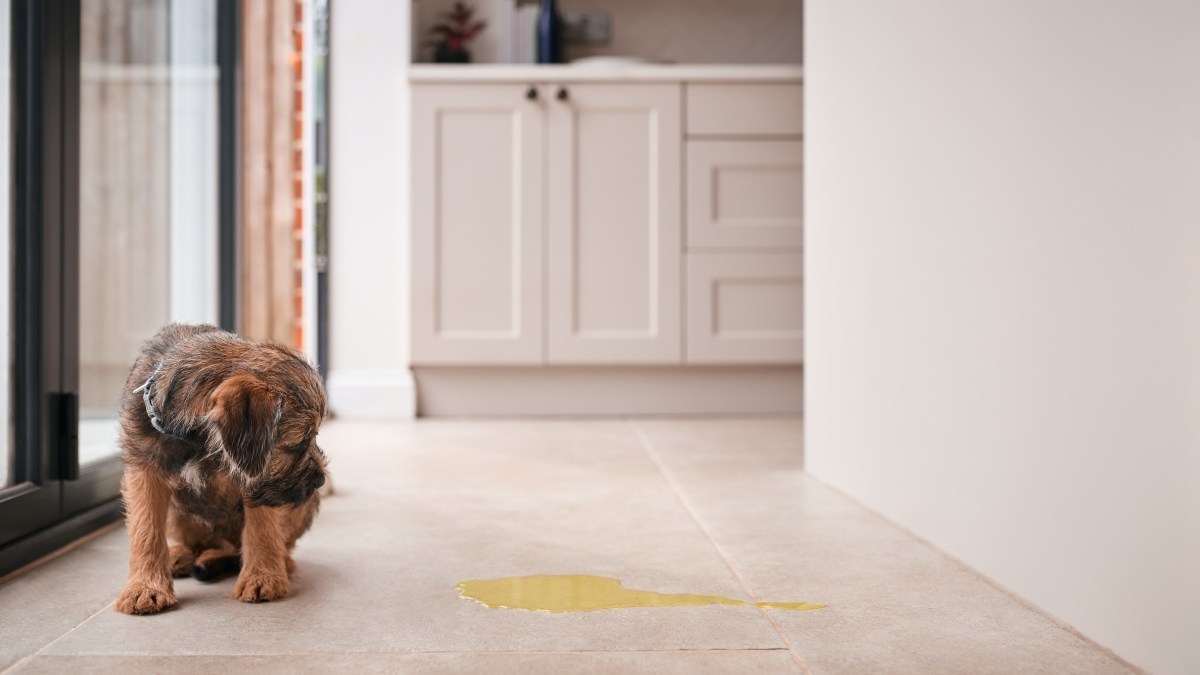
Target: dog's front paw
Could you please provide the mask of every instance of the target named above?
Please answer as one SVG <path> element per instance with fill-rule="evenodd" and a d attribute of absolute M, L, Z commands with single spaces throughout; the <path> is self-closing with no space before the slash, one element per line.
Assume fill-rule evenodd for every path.
<path fill-rule="evenodd" d="M 244 573 L 239 576 L 233 593 L 233 597 L 244 602 L 255 603 L 276 600 L 286 597 L 290 592 L 290 583 L 286 575 Z"/>
<path fill-rule="evenodd" d="M 153 614 L 175 606 L 178 602 L 169 578 L 165 583 L 131 579 L 126 585 L 119 596 L 115 604 L 115 611 L 127 614 Z"/>

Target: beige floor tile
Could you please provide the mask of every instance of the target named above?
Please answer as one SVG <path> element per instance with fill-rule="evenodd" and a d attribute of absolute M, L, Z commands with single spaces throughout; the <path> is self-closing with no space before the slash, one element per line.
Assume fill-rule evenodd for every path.
<path fill-rule="evenodd" d="M 666 484 L 626 423 L 615 422 L 439 422 L 415 425 L 362 428 L 331 424 L 320 441 L 333 460 L 335 496 L 325 502 L 314 529 L 299 543 L 294 598 L 254 607 L 227 599 L 232 580 L 206 586 L 189 579 L 176 583 L 180 608 L 161 616 L 133 618 L 105 611 L 48 649 L 47 653 L 206 653 L 249 654 L 285 651 L 521 651 L 780 648 L 783 641 L 753 608 L 629 609 L 598 613 L 559 615 L 488 608 L 458 598 L 454 586 L 465 579 L 542 574 L 590 574 L 615 577 L 635 588 L 744 597 L 743 589 Z"/>
<path fill-rule="evenodd" d="M 22 574 L 0 586 L 0 671 L 69 631 L 112 602 L 124 579 L 127 557 L 127 541 L 124 530 L 120 529 L 103 535 L 58 558 Z"/>
<path fill-rule="evenodd" d="M 635 422 L 641 435 L 705 527 L 736 566 L 755 595 L 762 599 L 801 599 L 829 604 L 827 610 L 799 613 L 772 613 L 800 657 L 817 673 L 893 672 L 897 673 L 1030 672 L 1126 673 L 1128 669 L 1093 645 L 1041 615 L 925 543 L 800 472 L 802 436 L 798 420 L 722 420 L 700 421 L 653 420 Z"/>
<path fill-rule="evenodd" d="M 336 672 L 359 673 L 404 673 L 414 675 L 466 674 L 513 675 L 561 674 L 596 675 L 615 673 L 664 675 L 781 674 L 802 672 L 785 650 L 769 651 L 615 652 L 523 653 L 458 653 L 414 654 L 388 653 L 328 655 L 324 654 L 253 656 L 39 656 L 27 662 L 14 672 L 22 674 L 168 672 L 184 675 L 206 675 L 212 672 L 299 675 Z"/>

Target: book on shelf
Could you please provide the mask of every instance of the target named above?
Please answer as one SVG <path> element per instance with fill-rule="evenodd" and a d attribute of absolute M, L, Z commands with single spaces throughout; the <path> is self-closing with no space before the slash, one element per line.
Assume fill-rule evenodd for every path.
<path fill-rule="evenodd" d="M 512 9 L 512 28 L 510 32 L 509 59 L 510 63 L 525 64 L 536 63 L 537 22 L 540 9 L 536 4 L 527 4 L 518 6 L 514 8 L 506 3 L 506 7 Z"/>

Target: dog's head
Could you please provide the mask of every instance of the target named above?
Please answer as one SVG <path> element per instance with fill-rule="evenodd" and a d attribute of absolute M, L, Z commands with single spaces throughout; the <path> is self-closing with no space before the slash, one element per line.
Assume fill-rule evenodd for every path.
<path fill-rule="evenodd" d="M 222 453 L 230 474 L 242 487 L 251 504 L 269 506 L 301 505 L 325 482 L 326 457 L 314 442 L 320 425 L 327 414 L 325 394 L 317 373 L 300 355 L 288 349 L 272 345 L 264 348 L 274 353 L 263 354 L 259 367 L 231 375 L 214 389 L 209 399 L 210 444 L 214 451 Z"/>

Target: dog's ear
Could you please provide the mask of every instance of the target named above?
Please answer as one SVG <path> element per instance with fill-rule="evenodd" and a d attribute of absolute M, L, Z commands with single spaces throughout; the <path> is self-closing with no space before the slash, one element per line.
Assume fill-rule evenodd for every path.
<path fill-rule="evenodd" d="M 216 388 L 211 395 L 212 407 L 208 417 L 215 427 L 223 451 L 234 465 L 245 475 L 252 478 L 260 476 L 265 470 L 275 437 L 279 411 L 276 399 L 264 383 L 252 375 L 240 374 L 229 378 Z"/>

